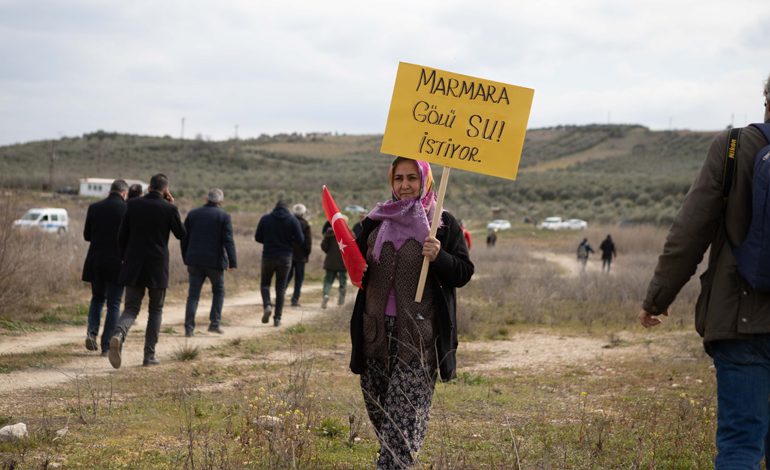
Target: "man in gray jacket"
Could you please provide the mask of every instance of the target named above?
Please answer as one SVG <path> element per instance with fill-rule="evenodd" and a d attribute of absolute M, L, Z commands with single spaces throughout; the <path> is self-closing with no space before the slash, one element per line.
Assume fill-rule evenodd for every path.
<path fill-rule="evenodd" d="M 732 183 L 727 200 L 723 201 L 723 178 L 730 131 L 721 132 L 712 142 L 706 160 L 675 218 L 648 289 L 639 318 L 644 328 L 659 325 L 679 291 L 695 272 L 706 251 L 710 247 L 708 269 L 701 277 L 702 290 L 696 305 L 695 320 L 696 329 L 703 338 L 705 348 L 713 360 L 716 369 L 718 408 L 716 440 L 717 453 L 715 468 L 758 468 L 763 455 L 768 459 L 768 429 L 770 418 L 770 294 L 755 291 L 738 274 L 732 248 L 740 245 L 746 237 L 752 216 L 752 178 L 755 155 L 768 143 L 760 130 L 752 127 L 743 128 L 738 139 Z M 770 123 L 770 108 L 767 101 L 770 96 L 770 77 L 764 87 L 765 105 L 764 121 Z"/>

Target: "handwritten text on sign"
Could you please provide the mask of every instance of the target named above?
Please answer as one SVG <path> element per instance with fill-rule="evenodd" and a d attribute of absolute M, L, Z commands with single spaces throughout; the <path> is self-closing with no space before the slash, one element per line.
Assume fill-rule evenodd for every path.
<path fill-rule="evenodd" d="M 455 168 L 511 179 L 515 179 L 525 136 L 534 90 L 401 62 L 399 66 L 381 151 L 385 153 L 423 160 Z"/>

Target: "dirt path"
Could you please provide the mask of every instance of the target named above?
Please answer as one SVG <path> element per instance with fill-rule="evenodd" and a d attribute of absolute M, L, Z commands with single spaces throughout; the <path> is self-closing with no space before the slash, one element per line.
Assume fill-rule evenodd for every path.
<path fill-rule="evenodd" d="M 534 251 L 529 254 L 534 258 L 543 260 L 557 265 L 565 272 L 567 276 L 575 277 L 581 274 L 580 266 L 575 256 L 544 251 Z M 602 265 L 601 258 L 595 255 L 590 257 L 586 265 L 586 273 L 600 273 Z M 613 266 L 612 268 L 613 272 L 617 267 Z"/>
<path fill-rule="evenodd" d="M 315 304 L 299 307 L 284 307 L 281 328 L 274 328 L 272 323 L 261 324 L 262 302 L 260 293 L 251 291 L 225 299 L 222 327 L 226 334 L 220 335 L 207 332 L 210 298 L 201 298 L 196 318 L 196 332 L 193 338 L 184 338 L 184 303 L 169 303 L 164 308 L 160 339 L 156 348 L 156 356 L 162 363 L 171 359 L 174 351 L 188 344 L 197 346 L 202 349 L 226 343 L 240 337 L 255 337 L 271 333 L 312 319 L 323 311 Z M 74 355 L 71 361 L 51 369 L 25 369 L 0 376 L 0 393 L 23 389 L 49 387 L 78 377 L 108 374 L 114 371 L 106 357 L 101 357 L 99 353 L 86 351 L 83 345 L 82 352 Z M 0 355 L 37 351 L 72 343 L 83 344 L 85 337 L 85 327 L 71 327 L 56 331 L 39 332 L 13 337 L 3 337 L 0 346 Z M 145 301 L 137 322 L 131 330 L 124 346 L 122 357 L 123 368 L 141 367 L 143 356 L 144 328 L 147 317 Z M 304 294 L 320 290 L 321 284 L 309 284 L 302 288 Z M 164 333 L 173 327 L 174 333 Z"/>

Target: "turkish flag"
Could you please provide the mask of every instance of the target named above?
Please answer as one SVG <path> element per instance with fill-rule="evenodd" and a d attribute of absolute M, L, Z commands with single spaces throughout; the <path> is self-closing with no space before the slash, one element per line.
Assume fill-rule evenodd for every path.
<path fill-rule="evenodd" d="M 332 227 L 342 256 L 343 262 L 349 275 L 351 282 L 360 289 L 362 288 L 362 279 L 366 262 L 360 251 L 353 235 L 326 186 L 324 184 L 322 196 L 322 203 L 325 214 Z"/>

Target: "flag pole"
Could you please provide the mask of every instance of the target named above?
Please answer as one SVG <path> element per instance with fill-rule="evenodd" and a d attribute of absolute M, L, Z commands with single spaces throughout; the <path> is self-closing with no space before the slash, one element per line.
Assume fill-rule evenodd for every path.
<path fill-rule="evenodd" d="M 443 203 L 451 167 L 443 167 L 442 176 L 439 188 L 437 201 L 432 220 L 430 231 L 430 236 L 435 238 L 440 221 L 443 208 Z M 424 257 L 416 293 L 415 300 L 416 303 L 420 303 L 422 299 L 430 261 L 427 257 Z"/>

